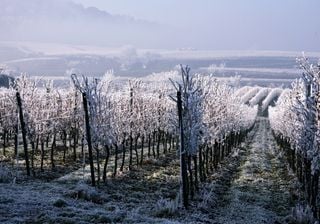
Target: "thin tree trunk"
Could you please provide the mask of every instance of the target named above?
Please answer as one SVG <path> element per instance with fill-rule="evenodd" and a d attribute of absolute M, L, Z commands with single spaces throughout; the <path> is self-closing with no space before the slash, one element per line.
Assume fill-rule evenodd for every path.
<path fill-rule="evenodd" d="M 206 170 L 206 175 L 210 174 L 209 173 L 209 146 L 206 146 L 205 149 L 205 156 Z"/>
<path fill-rule="evenodd" d="M 52 171 L 55 167 L 54 160 L 54 150 L 56 147 L 56 134 L 54 134 L 52 143 L 51 148 L 50 159 L 51 157 L 51 165 Z"/>
<path fill-rule="evenodd" d="M 311 179 L 312 181 L 311 176 L 311 161 L 306 158 L 305 156 L 304 161 L 304 180 L 306 188 L 306 194 L 309 202 L 311 205 L 311 197 L 312 199 L 311 195 L 312 189 Z"/>
<path fill-rule="evenodd" d="M 195 154 L 193 157 L 194 168 L 195 172 L 194 171 L 195 177 L 195 188 L 197 192 L 199 189 L 199 183 L 198 179 L 199 173 L 197 161 L 197 157 Z"/>
<path fill-rule="evenodd" d="M 168 150 L 170 153 L 172 146 L 172 137 L 170 133 L 168 138 L 170 139 L 168 139 L 169 143 L 169 147 Z"/>
<path fill-rule="evenodd" d="M 214 168 L 217 169 L 218 163 L 218 155 L 219 143 L 215 142 L 214 147 Z"/>
<path fill-rule="evenodd" d="M 5 130 L 3 130 L 3 155 L 6 156 L 6 141 L 7 137 L 6 139 L 7 131 Z"/>
<path fill-rule="evenodd" d="M 133 149 L 133 138 L 130 134 L 130 139 L 129 137 L 130 140 L 130 142 L 129 145 L 130 143 L 129 148 L 129 170 L 132 170 L 132 163 Z"/>
<path fill-rule="evenodd" d="M 167 133 L 163 133 L 163 145 L 165 155 L 167 152 L 167 141 L 168 137 Z"/>
<path fill-rule="evenodd" d="M 9 145 L 10 140 L 12 140 L 12 131 L 10 130 L 8 130 L 6 136 L 6 146 L 10 146 Z"/>
<path fill-rule="evenodd" d="M 199 154 L 198 152 L 199 156 L 199 171 L 200 181 L 202 182 L 204 181 L 203 170 L 203 165 L 202 154 L 202 150 L 203 146 L 199 146 Z"/>
<path fill-rule="evenodd" d="M 30 142 L 31 146 L 31 151 L 32 149 L 31 154 L 31 168 L 34 176 L 35 174 L 34 162 L 35 150 L 35 143 L 32 141 Z"/>
<path fill-rule="evenodd" d="M 161 132 L 162 131 L 158 130 L 157 145 L 156 149 L 157 153 L 157 158 L 161 157 L 160 156 L 160 150 L 161 136 Z"/>
<path fill-rule="evenodd" d="M 17 159 L 18 153 L 18 147 L 19 143 L 18 134 L 18 126 L 17 124 L 15 128 L 14 143 L 14 155 Z"/>
<path fill-rule="evenodd" d="M 142 135 L 141 140 L 141 151 L 140 162 L 141 167 L 143 163 L 144 149 L 144 135 Z"/>
<path fill-rule="evenodd" d="M 115 144 L 115 155 L 114 166 L 113 177 L 115 177 L 117 173 L 118 158 L 118 144 Z"/>
<path fill-rule="evenodd" d="M 317 209 L 317 201 L 319 190 L 319 171 L 317 171 L 313 174 L 312 179 L 312 190 L 311 205 L 313 212 L 315 216 L 315 217 L 319 219 L 319 214 L 317 214 L 317 210 L 320 209 L 319 207 Z"/>
<path fill-rule="evenodd" d="M 189 154 L 187 160 L 188 164 L 189 180 L 189 190 L 191 195 L 191 199 L 195 198 L 194 197 L 194 185 L 193 180 L 192 165 L 192 160 L 190 155 Z"/>
<path fill-rule="evenodd" d="M 135 139 L 135 144 L 134 149 L 136 156 L 136 161 L 137 167 L 139 165 L 139 161 L 138 148 L 138 140 L 140 135 L 139 133 Z"/>
<path fill-rule="evenodd" d="M 151 156 L 151 135 L 149 132 L 148 137 L 148 158 L 152 157 Z"/>
<path fill-rule="evenodd" d="M 39 143 L 40 139 L 39 136 L 37 136 L 36 141 L 35 148 L 35 152 L 38 152 L 39 150 Z"/>
<path fill-rule="evenodd" d="M 224 160 L 225 148 L 226 144 L 225 139 L 222 145 L 221 143 L 222 148 L 221 153 L 221 157 L 220 161 L 223 161 Z"/>
<path fill-rule="evenodd" d="M 46 138 L 46 147 L 48 148 L 49 147 L 49 143 L 50 135 L 48 134 Z"/>
<path fill-rule="evenodd" d="M 123 171 L 125 160 L 125 150 L 126 152 L 125 145 L 125 140 L 123 140 L 122 145 L 122 163 L 120 169 L 120 171 Z"/>
<path fill-rule="evenodd" d="M 292 168 L 293 172 L 296 172 L 296 170 L 295 163 L 296 163 L 295 160 L 295 156 L 296 158 L 295 154 L 295 150 L 293 148 L 292 153 Z"/>
<path fill-rule="evenodd" d="M 84 138 L 82 135 L 81 142 L 81 155 L 83 159 L 84 157 Z"/>
<path fill-rule="evenodd" d="M 63 132 L 63 160 L 64 164 L 66 160 L 66 156 L 67 144 L 67 134 L 65 130 Z"/>
<path fill-rule="evenodd" d="M 97 177 L 98 175 L 97 182 L 99 186 L 101 174 L 100 169 L 100 152 L 98 144 L 95 148 L 96 149 L 96 153 L 97 167 Z"/>
<path fill-rule="evenodd" d="M 153 131 L 153 142 L 152 147 L 153 157 L 156 158 L 155 147 L 155 143 L 156 133 L 157 132 Z"/>
<path fill-rule="evenodd" d="M 209 148 L 210 152 L 210 171 L 213 172 L 214 166 L 214 159 L 213 156 L 214 158 L 213 153 L 213 147 L 211 144 Z"/>
<path fill-rule="evenodd" d="M 73 138 L 73 153 L 74 161 L 78 160 L 77 159 L 76 146 L 77 148 L 77 140 L 76 133 L 74 133 Z"/>
<path fill-rule="evenodd" d="M 68 151 L 72 150 L 71 149 L 72 141 L 70 134 L 68 140 L 69 143 L 68 146 Z"/>
<path fill-rule="evenodd" d="M 107 167 L 110 155 L 110 150 L 108 145 L 106 145 L 105 148 L 106 152 L 106 156 L 105 161 L 103 172 L 103 182 L 107 182 L 106 181 Z"/>
<path fill-rule="evenodd" d="M 43 170 L 44 158 L 44 147 L 45 143 L 44 140 L 41 140 L 41 167 L 40 165 L 41 172 L 45 171 Z"/>

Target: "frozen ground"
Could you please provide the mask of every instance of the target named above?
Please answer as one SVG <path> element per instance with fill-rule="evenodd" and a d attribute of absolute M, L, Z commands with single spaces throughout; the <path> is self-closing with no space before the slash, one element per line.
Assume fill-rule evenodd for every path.
<path fill-rule="evenodd" d="M 214 223 L 253 223 L 257 224 L 262 223 L 281 223 L 285 221 L 285 217 L 289 215 L 290 209 L 294 204 L 292 196 L 290 193 L 295 191 L 295 185 L 294 178 L 288 174 L 283 156 L 278 150 L 271 132 L 267 119 L 260 117 L 256 126 L 252 132 L 253 136 L 249 137 L 246 147 L 246 151 L 240 151 L 241 156 L 241 164 L 237 171 L 236 177 L 231 182 L 230 187 L 220 199 L 223 202 L 219 208 L 213 212 L 216 217 Z"/>
<path fill-rule="evenodd" d="M 10 183 L 0 183 L 0 223 L 222 223 L 255 223 L 287 223 L 286 218 L 290 213 L 296 197 L 296 183 L 294 177 L 288 174 L 286 164 L 282 155 L 278 150 L 270 130 L 268 119 L 260 117 L 245 143 L 228 158 L 209 179 L 208 183 L 203 184 L 195 199 L 191 203 L 191 208 L 186 211 L 177 205 L 177 201 L 179 165 L 175 153 L 171 152 L 157 161 L 152 159 L 146 160 L 142 168 L 138 168 L 132 171 L 125 171 L 113 179 L 109 178 L 107 184 L 95 189 L 89 186 L 81 178 L 68 181 L 62 178 L 48 182 L 30 179 L 16 184 Z"/>

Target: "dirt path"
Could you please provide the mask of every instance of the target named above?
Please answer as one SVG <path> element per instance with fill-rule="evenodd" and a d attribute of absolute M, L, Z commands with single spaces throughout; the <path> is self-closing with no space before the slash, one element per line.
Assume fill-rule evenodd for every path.
<path fill-rule="evenodd" d="M 270 128 L 268 118 L 259 117 L 255 126 L 249 137 L 244 150 L 240 150 L 239 155 L 240 165 L 232 175 L 233 177 L 229 184 L 228 190 L 221 191 L 222 195 L 217 195 L 222 203 L 218 204 L 211 217 L 215 223 L 235 223 L 239 224 L 246 223 L 253 223 L 257 224 L 262 223 L 283 223 L 284 217 L 288 215 L 293 202 L 291 197 L 290 192 L 294 184 L 294 177 L 288 174 L 285 161 L 282 154 L 278 150 Z"/>

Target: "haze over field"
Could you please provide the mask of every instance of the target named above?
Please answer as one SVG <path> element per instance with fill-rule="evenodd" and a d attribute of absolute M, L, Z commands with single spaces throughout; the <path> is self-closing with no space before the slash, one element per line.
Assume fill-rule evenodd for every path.
<path fill-rule="evenodd" d="M 217 72 L 228 76 L 237 74 L 245 78 L 261 77 L 269 79 L 277 78 L 280 83 L 285 79 L 291 80 L 298 76 L 295 58 L 301 56 L 301 51 L 305 51 L 309 57 L 318 57 L 320 34 L 316 27 L 320 27 L 320 17 L 317 12 L 320 2 L 316 0 L 300 1 L 296 0 L 272 1 L 217 1 L 203 0 L 199 2 L 188 0 L 139 1 L 121 0 L 116 1 L 110 0 L 1 0 L 0 26 L 2 31 L 0 38 L 0 65 L 10 68 L 16 74 L 23 72 L 33 75 L 63 76 L 72 70 L 91 75 L 102 75 L 108 70 L 113 69 L 117 75 L 134 76 L 144 76 L 151 73 L 174 69 L 177 64 L 189 64 L 195 72 Z"/>
<path fill-rule="evenodd" d="M 125 45 L 132 45 L 138 48 L 163 48 L 167 49 L 188 48 L 207 50 L 270 50 L 303 51 L 320 51 L 320 34 L 317 28 L 320 27 L 320 20 L 318 10 L 320 2 L 316 0 L 301 1 L 297 0 L 272 1 L 255 1 L 251 0 L 235 1 L 201 0 L 200 2 L 189 0 L 171 0 L 155 1 L 141 0 L 137 1 L 123 0 L 116 1 L 112 0 L 56 0 L 1 0 L 0 24 L 4 35 L 0 35 L 0 40 L 7 40 L 49 42 L 55 42 L 73 44 L 102 45 L 111 47 L 119 47 Z"/>

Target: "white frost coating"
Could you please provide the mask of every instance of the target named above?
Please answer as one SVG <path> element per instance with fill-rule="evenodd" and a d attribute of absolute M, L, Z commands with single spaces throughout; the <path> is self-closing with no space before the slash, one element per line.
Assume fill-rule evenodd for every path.
<path fill-rule="evenodd" d="M 236 90 L 235 93 L 234 93 L 236 97 L 241 97 L 246 94 L 249 90 L 253 88 L 254 87 L 249 86 L 246 86 L 242 87 Z"/>
<path fill-rule="evenodd" d="M 251 127 L 255 121 L 257 113 L 257 107 L 253 108 L 247 105 L 243 104 L 239 97 L 237 97 L 233 89 L 227 85 L 215 80 L 211 80 L 211 87 L 208 92 L 208 96 L 205 101 L 203 110 L 205 111 L 203 118 L 206 129 L 205 134 L 204 141 L 214 144 L 215 141 L 219 141 L 223 139 L 228 133 L 233 132 L 238 132 L 242 130 L 245 130 Z"/>
<path fill-rule="evenodd" d="M 275 134 L 288 141 L 292 149 L 295 149 L 297 153 L 309 160 L 312 164 L 311 169 L 313 173 L 320 171 L 320 153 L 318 145 L 320 144 L 320 138 L 318 137 L 320 132 L 320 123 L 319 118 L 315 115 L 319 114 L 320 106 L 319 90 L 320 76 L 320 66 L 313 65 L 309 63 L 307 58 L 304 57 L 299 60 L 300 66 L 303 70 L 303 77 L 292 83 L 292 89 L 288 91 L 283 91 L 275 107 L 270 107 L 269 112 L 270 124 Z"/>
<path fill-rule="evenodd" d="M 260 88 L 261 87 L 255 87 L 251 89 L 242 97 L 241 96 L 241 101 L 242 103 L 246 103 L 259 92 Z"/>
<path fill-rule="evenodd" d="M 266 98 L 263 100 L 262 105 L 262 111 L 264 111 L 270 104 L 275 98 L 280 96 L 283 90 L 284 89 L 279 88 L 275 88 L 271 90 Z"/>
<path fill-rule="evenodd" d="M 170 78 L 171 79 L 176 81 L 181 80 L 181 76 L 179 72 L 176 70 L 174 70 L 172 71 L 156 73 L 153 73 L 143 78 L 144 81 L 157 82 L 168 82 Z"/>
<path fill-rule="evenodd" d="M 19 91 L 23 102 L 28 141 L 32 144 L 39 140 L 40 144 L 46 141 L 47 135 L 58 141 L 66 142 L 67 137 L 85 136 L 85 128 L 84 113 L 82 97 L 84 92 L 88 101 L 89 117 L 93 147 L 97 150 L 102 150 L 114 152 L 121 149 L 122 145 L 129 140 L 145 141 L 160 133 L 173 138 L 177 132 L 177 108 L 175 102 L 168 97 L 176 94 L 176 89 L 165 79 L 177 77 L 177 72 L 171 72 L 154 74 L 145 79 L 121 80 L 114 76 L 111 70 L 100 80 L 88 78 L 78 79 L 76 75 L 72 76 L 75 85 L 65 89 L 55 88 L 50 81 L 42 84 L 24 76 L 17 78 L 14 88 L 0 90 L 0 111 L 2 118 L 1 129 L 14 133 L 17 125 L 15 89 Z M 190 122 L 184 126 L 190 125 L 189 131 L 190 151 L 191 155 L 196 155 L 199 144 L 205 144 L 213 145 L 219 142 L 223 142 L 229 134 L 245 131 L 254 124 L 257 113 L 257 107 L 252 107 L 241 102 L 241 98 L 236 96 L 234 88 L 218 80 L 212 76 L 195 75 L 186 91 L 188 95 L 183 102 L 184 108 L 188 108 L 186 115 Z M 81 141 L 83 145 L 87 144 L 85 137 Z M 85 176 L 85 169 L 78 174 Z M 259 91 L 259 87 L 254 87 L 255 91 Z"/>
<path fill-rule="evenodd" d="M 252 106 L 257 105 L 262 99 L 268 95 L 269 91 L 269 89 L 267 88 L 261 88 L 257 94 L 249 101 L 249 104 Z"/>

